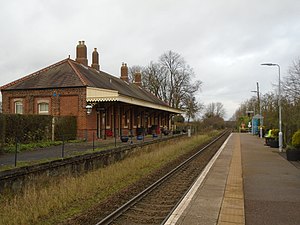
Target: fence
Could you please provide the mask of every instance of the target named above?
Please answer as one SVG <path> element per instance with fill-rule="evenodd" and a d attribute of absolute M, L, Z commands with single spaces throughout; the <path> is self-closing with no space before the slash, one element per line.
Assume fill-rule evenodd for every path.
<path fill-rule="evenodd" d="M 143 134 L 135 136 L 131 135 L 127 136 L 107 136 L 106 139 L 99 139 L 94 131 L 90 141 L 82 140 L 70 140 L 66 138 L 70 135 L 67 133 L 62 134 L 60 141 L 52 142 L 31 143 L 29 144 L 23 143 L 18 139 L 16 137 L 14 144 L 10 146 L 10 150 L 11 154 L 7 154 L 3 157 L 0 157 L 0 165 L 5 166 L 13 166 L 32 164 L 43 162 L 50 159 L 61 159 L 75 156 L 93 152 L 125 146 L 143 144 L 149 142 L 154 142 L 169 138 L 173 136 L 180 136 L 187 133 L 183 131 L 179 132 L 164 133 L 148 135 Z M 23 150 L 28 150 L 26 149 L 30 148 L 34 150 L 29 152 Z"/>
<path fill-rule="evenodd" d="M 110 148 L 103 151 L 96 151 L 83 154 L 68 158 L 61 159 L 61 158 L 37 164 L 38 163 L 9 170 L 1 171 L 0 169 L 0 193 L 14 193 L 22 191 L 24 187 L 29 186 L 33 183 L 38 184 L 49 182 L 55 177 L 70 176 L 76 176 L 85 172 L 106 166 L 123 159 L 138 151 L 146 151 L 150 148 L 157 148 L 177 142 L 179 138 L 184 138 L 184 135 L 169 135 L 161 139 L 154 139 L 150 142 L 143 142 L 132 144 L 127 143 L 115 148 Z"/>

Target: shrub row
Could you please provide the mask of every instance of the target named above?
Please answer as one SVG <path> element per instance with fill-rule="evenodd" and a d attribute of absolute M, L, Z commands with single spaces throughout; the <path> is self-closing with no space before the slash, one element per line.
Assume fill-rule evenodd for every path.
<path fill-rule="evenodd" d="M 77 121 L 76 117 L 72 116 L 66 116 L 62 117 L 55 117 L 55 140 L 63 140 L 61 139 L 68 140 L 72 140 L 76 139 L 77 135 Z"/>
<path fill-rule="evenodd" d="M 44 115 L 29 115 L 7 114 L 0 114 L 0 143 L 1 145 L 14 143 L 16 139 L 20 142 L 25 144 L 35 142 L 46 140 L 51 140 L 52 134 L 52 124 L 54 121 L 54 136 L 55 140 L 61 140 L 63 137 L 68 140 L 72 139 L 76 139 L 77 127 L 76 117 L 69 116 L 63 117 L 55 117 Z"/>

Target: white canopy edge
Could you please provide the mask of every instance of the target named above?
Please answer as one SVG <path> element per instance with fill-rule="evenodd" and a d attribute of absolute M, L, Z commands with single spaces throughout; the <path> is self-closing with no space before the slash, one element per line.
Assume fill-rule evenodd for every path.
<path fill-rule="evenodd" d="M 174 113 L 179 114 L 185 113 L 184 112 L 184 111 L 167 106 L 157 104 L 139 99 L 119 94 L 118 91 L 106 89 L 87 87 L 86 100 L 88 102 L 93 103 L 100 102 L 117 101 L 126 103 L 134 105 L 146 107 Z"/>

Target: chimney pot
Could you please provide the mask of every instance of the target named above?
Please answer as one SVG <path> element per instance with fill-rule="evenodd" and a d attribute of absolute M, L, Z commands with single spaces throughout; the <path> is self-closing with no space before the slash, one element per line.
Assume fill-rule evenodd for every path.
<path fill-rule="evenodd" d="M 95 69 L 99 71 L 100 70 L 99 59 L 99 55 L 97 51 L 97 48 L 94 48 L 94 50 L 92 54 L 92 64 L 91 66 Z"/>
<path fill-rule="evenodd" d="M 141 72 L 136 72 L 134 75 L 134 84 L 141 87 L 142 86 L 141 77 Z"/>
<path fill-rule="evenodd" d="M 88 65 L 87 54 L 87 48 L 85 44 L 84 45 L 84 41 L 79 41 L 79 43 L 76 48 L 76 61 L 86 66 Z"/>
<path fill-rule="evenodd" d="M 128 76 L 128 68 L 126 63 L 122 63 L 121 70 L 121 77 L 120 78 L 124 81 L 128 82 L 129 81 Z"/>

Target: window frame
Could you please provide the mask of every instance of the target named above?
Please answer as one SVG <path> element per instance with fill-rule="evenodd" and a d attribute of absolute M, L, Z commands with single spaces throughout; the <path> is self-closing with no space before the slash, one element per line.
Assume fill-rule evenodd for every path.
<path fill-rule="evenodd" d="M 14 103 L 14 108 L 15 114 L 23 114 L 24 109 L 23 108 L 23 101 L 19 99 L 17 100 L 15 100 Z M 21 109 L 21 111 L 20 112 L 17 110 Z"/>
<path fill-rule="evenodd" d="M 38 101 L 37 108 L 38 114 L 41 115 L 49 115 L 49 101 Z M 41 107 L 43 105 L 47 105 L 47 111 L 45 111 L 43 110 L 42 112 Z"/>

